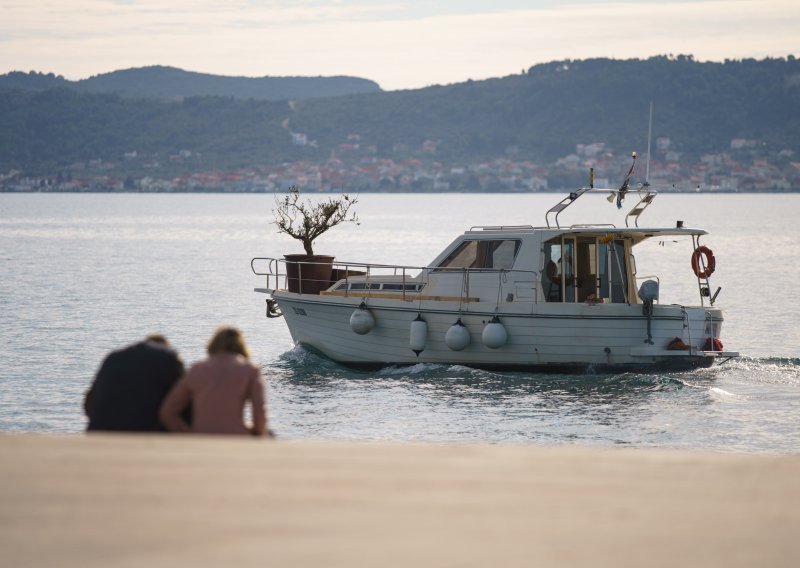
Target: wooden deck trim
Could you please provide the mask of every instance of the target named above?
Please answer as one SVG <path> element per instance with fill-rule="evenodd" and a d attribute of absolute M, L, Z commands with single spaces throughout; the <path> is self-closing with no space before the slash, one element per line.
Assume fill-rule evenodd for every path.
<path fill-rule="evenodd" d="M 378 290 L 353 290 L 343 291 L 335 290 L 333 291 L 321 291 L 320 295 L 328 296 L 349 297 L 354 297 L 358 298 L 363 297 L 410 301 L 441 301 L 470 303 L 479 302 L 481 298 L 469 297 L 462 298 L 451 296 L 425 295 L 421 295 L 415 292 L 400 293 L 392 292 L 385 292 Z"/>

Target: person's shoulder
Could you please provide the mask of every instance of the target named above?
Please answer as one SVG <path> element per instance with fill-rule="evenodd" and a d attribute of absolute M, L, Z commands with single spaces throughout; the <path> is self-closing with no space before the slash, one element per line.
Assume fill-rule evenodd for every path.
<path fill-rule="evenodd" d="M 174 353 L 175 349 L 169 345 L 152 341 L 144 341 L 134 344 L 150 350 L 161 352 Z"/>
<path fill-rule="evenodd" d="M 248 359 L 240 354 L 230 353 L 221 353 L 210 356 L 209 361 L 216 361 L 221 365 L 238 368 L 244 370 L 259 370 L 260 368 L 254 364 Z"/>
<path fill-rule="evenodd" d="M 156 356 L 173 359 L 178 359 L 179 357 L 177 351 L 170 346 L 154 342 L 144 341 L 131 346 L 138 352 L 151 354 Z"/>
<path fill-rule="evenodd" d="M 182 375 L 185 370 L 184 364 L 177 351 L 170 346 L 154 342 L 142 341 L 132 346 L 130 354 L 126 359 L 139 361 L 142 364 L 156 365 L 160 368 L 167 370 L 171 375 Z"/>
<path fill-rule="evenodd" d="M 253 375 L 257 375 L 259 376 L 262 374 L 262 370 L 260 366 L 254 363 L 250 360 L 242 357 L 243 368 L 247 369 L 247 371 Z"/>
<path fill-rule="evenodd" d="M 189 366 L 189 371 L 190 373 L 194 372 L 198 372 L 208 368 L 213 365 L 213 361 L 207 358 L 191 363 Z"/>
<path fill-rule="evenodd" d="M 107 355 L 105 360 L 108 362 L 123 360 L 138 356 L 142 351 L 144 342 L 138 342 L 113 350 Z"/>
<path fill-rule="evenodd" d="M 235 360 L 236 364 L 242 367 L 250 369 L 258 369 L 260 368 L 249 359 L 241 355 L 235 355 Z"/>

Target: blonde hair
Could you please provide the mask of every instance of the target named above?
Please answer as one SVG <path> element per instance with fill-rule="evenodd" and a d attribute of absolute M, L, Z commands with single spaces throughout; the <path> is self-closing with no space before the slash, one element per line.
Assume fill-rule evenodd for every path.
<path fill-rule="evenodd" d="M 249 359 L 249 352 L 242 335 L 238 329 L 231 327 L 222 327 L 217 329 L 207 346 L 207 353 L 211 355 L 216 353 L 225 352 L 238 354 Z"/>

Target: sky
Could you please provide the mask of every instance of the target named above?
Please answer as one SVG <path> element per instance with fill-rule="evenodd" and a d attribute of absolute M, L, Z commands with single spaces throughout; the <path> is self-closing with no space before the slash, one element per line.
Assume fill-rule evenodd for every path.
<path fill-rule="evenodd" d="M 700 61 L 749 58 L 800 56 L 800 0 L 565 0 L 441 0 L 0 0 L 0 73 L 15 71 L 51 72 L 75 80 L 115 70 L 152 65 L 168 65 L 191 71 L 233 76 L 320 76 L 349 75 L 375 80 L 384 90 L 410 89 L 518 74 L 535 64 L 557 60 L 602 57 L 624 59 L 673 54 L 690 54 Z"/>

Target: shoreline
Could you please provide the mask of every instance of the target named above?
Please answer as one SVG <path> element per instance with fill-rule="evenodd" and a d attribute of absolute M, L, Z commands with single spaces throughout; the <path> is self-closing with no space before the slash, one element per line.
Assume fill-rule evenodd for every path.
<path fill-rule="evenodd" d="M 192 194 L 269 195 L 282 195 L 286 192 L 282 190 L 265 191 L 231 190 L 220 189 L 198 190 L 177 190 L 169 191 L 147 190 L 125 190 L 121 191 L 109 190 L 91 190 L 79 191 L 75 190 L 55 191 L 27 190 L 14 190 L 0 189 L 0 193 L 5 194 L 122 194 Z M 364 194 L 377 195 L 561 195 L 569 193 L 574 190 L 565 188 L 534 191 L 515 191 L 511 190 L 495 191 L 386 191 L 363 189 L 355 191 L 358 195 Z M 658 191 L 658 195 L 733 195 L 737 194 L 754 195 L 787 195 L 800 193 L 800 188 L 793 188 L 789 190 L 743 190 L 721 189 L 670 189 Z M 308 192 L 308 195 L 328 196 L 343 193 L 339 190 Z"/>
<path fill-rule="evenodd" d="M 679 566 L 795 566 L 800 558 L 800 456 L 702 453 L 671 450 L 585 447 L 273 440 L 201 436 L 117 434 L 68 435 L 0 434 L 0 547 L 9 566 L 265 566 Z"/>

